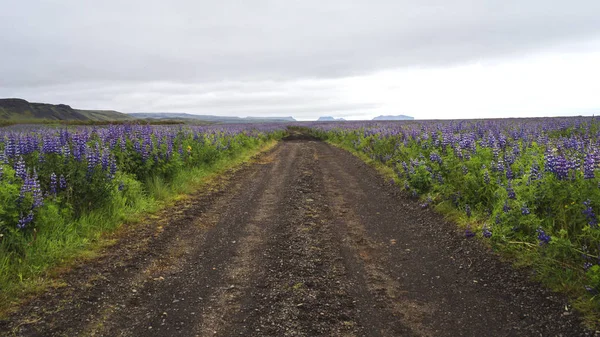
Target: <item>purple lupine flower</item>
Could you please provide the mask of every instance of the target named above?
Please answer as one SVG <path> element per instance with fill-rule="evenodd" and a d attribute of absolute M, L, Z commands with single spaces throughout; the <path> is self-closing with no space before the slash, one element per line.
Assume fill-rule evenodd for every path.
<path fill-rule="evenodd" d="M 497 164 L 496 169 L 499 172 L 504 172 L 504 170 L 505 168 L 503 163 L 500 159 Z"/>
<path fill-rule="evenodd" d="M 102 152 L 101 159 L 100 159 L 102 170 L 106 171 L 109 167 L 110 163 L 110 153 L 108 149 L 104 149 Z"/>
<path fill-rule="evenodd" d="M 427 198 L 425 203 L 421 204 L 421 208 L 426 208 L 432 203 L 432 199 L 433 198 L 429 197 Z"/>
<path fill-rule="evenodd" d="M 406 174 L 409 174 L 409 169 L 406 162 L 404 160 L 402 163 L 403 170 L 404 170 Z"/>
<path fill-rule="evenodd" d="M 530 210 L 529 209 L 525 204 L 521 209 L 523 215 L 528 215 L 530 214 Z"/>
<path fill-rule="evenodd" d="M 537 164 L 535 164 L 531 166 L 530 173 L 530 179 L 532 180 L 536 180 L 540 178 L 539 175 L 539 168 Z"/>
<path fill-rule="evenodd" d="M 484 225 L 483 228 L 482 233 L 483 237 L 488 238 L 490 238 L 492 236 L 492 232 L 488 229 L 487 225 Z"/>
<path fill-rule="evenodd" d="M 483 166 L 484 172 L 484 182 L 485 184 L 489 184 L 490 183 L 490 179 L 488 170 L 485 169 L 485 165 Z"/>
<path fill-rule="evenodd" d="M 33 208 L 37 208 L 42 206 L 43 204 L 43 194 L 40 185 L 37 173 L 34 168 L 34 171 L 32 181 L 33 203 Z"/>
<path fill-rule="evenodd" d="M 50 185 L 49 183 L 50 190 L 50 194 L 55 195 L 57 194 L 57 177 L 55 173 L 52 173 L 50 176 Z"/>
<path fill-rule="evenodd" d="M 67 182 L 64 176 L 64 175 L 61 174 L 59 178 L 59 188 L 62 190 L 66 190 L 67 186 Z"/>
<path fill-rule="evenodd" d="M 509 180 L 509 182 L 507 188 L 506 188 L 509 200 L 510 199 L 516 199 L 516 195 L 514 189 L 513 189 L 511 184 Z"/>
<path fill-rule="evenodd" d="M 117 165 L 116 160 L 113 155 L 112 157 L 111 155 L 110 164 L 109 173 L 111 178 L 114 178 L 117 171 Z"/>
<path fill-rule="evenodd" d="M 584 178 L 587 179 L 592 179 L 596 176 L 594 174 L 595 166 L 594 155 L 590 153 L 588 153 L 585 158 L 584 165 Z"/>
<path fill-rule="evenodd" d="M 558 156 L 556 159 L 555 170 L 554 174 L 555 173 L 558 178 L 558 179 L 563 180 L 567 178 L 568 176 L 569 171 L 567 159 L 562 156 Z"/>
<path fill-rule="evenodd" d="M 124 181 L 120 181 L 118 188 L 119 191 L 122 191 L 123 190 L 125 186 L 123 182 Z"/>
<path fill-rule="evenodd" d="M 540 227 L 536 230 L 538 234 L 537 238 L 541 246 L 547 244 L 551 241 L 551 236 L 546 233 L 546 232 Z"/>
<path fill-rule="evenodd" d="M 509 181 L 510 180 L 514 178 L 514 175 L 510 165 L 507 165 L 506 168 L 506 177 Z"/>
<path fill-rule="evenodd" d="M 21 215 L 20 219 L 18 220 L 17 227 L 19 229 L 24 229 L 29 224 L 33 221 L 34 216 L 32 211 L 30 211 L 28 215 L 24 217 Z"/>
<path fill-rule="evenodd" d="M 467 217 L 471 217 L 472 213 L 470 206 L 467 204 L 465 207 L 465 212 L 467 216 Z"/>
<path fill-rule="evenodd" d="M 99 161 L 98 154 L 95 150 L 88 146 L 86 155 L 88 170 L 88 174 L 91 174 L 95 168 Z"/>
<path fill-rule="evenodd" d="M 26 179 L 27 175 L 25 164 L 22 157 L 20 155 L 19 157 L 15 164 L 14 168 L 15 172 L 15 176 L 16 176 L 24 180 Z"/>
<path fill-rule="evenodd" d="M 468 227 L 465 231 L 465 237 L 470 238 L 475 236 L 475 233 Z"/>
<path fill-rule="evenodd" d="M 439 154 L 432 152 L 430 155 L 430 159 L 432 162 L 436 162 L 441 165 L 442 163 L 442 159 L 439 155 Z"/>
<path fill-rule="evenodd" d="M 591 200 L 588 199 L 588 200 L 583 203 L 585 204 L 586 208 L 583 212 L 583 214 L 585 214 L 588 221 L 588 224 L 592 227 L 596 227 L 598 224 L 598 220 L 595 214 L 591 205 Z"/>
<path fill-rule="evenodd" d="M 503 206 L 503 212 L 508 213 L 511 209 L 509 205 L 508 206 L 508 202 L 506 199 L 505 202 Z"/>
<path fill-rule="evenodd" d="M 34 181 L 29 174 L 27 174 L 21 186 L 19 195 L 18 200 L 19 203 L 24 199 L 27 193 L 31 193 L 35 187 L 35 185 Z"/>
<path fill-rule="evenodd" d="M 0 165 L 0 180 L 2 180 L 3 174 L 3 167 L 4 166 Z"/>

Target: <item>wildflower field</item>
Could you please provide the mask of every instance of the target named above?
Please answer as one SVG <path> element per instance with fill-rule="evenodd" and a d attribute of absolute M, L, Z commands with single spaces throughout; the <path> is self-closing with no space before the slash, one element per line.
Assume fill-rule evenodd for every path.
<path fill-rule="evenodd" d="M 130 215 L 135 215 L 156 206 L 156 201 L 177 193 L 189 192 L 189 185 L 207 174 L 282 137 L 286 128 L 277 125 L 209 126 L 200 127 L 186 126 L 158 126 L 125 124 L 99 127 L 47 127 L 31 125 L 18 125 L 0 128 L 0 285 L 5 293 L 24 280 L 42 273 L 45 269 L 71 254 L 75 254 L 104 232 L 114 228 Z"/>
<path fill-rule="evenodd" d="M 304 125 L 313 135 L 349 150 L 385 170 L 393 181 L 415 198 L 421 198 L 423 207 L 433 207 L 457 221 L 462 226 L 466 237 L 479 236 L 491 245 L 514 258 L 521 264 L 533 266 L 537 278 L 556 290 L 566 291 L 577 298 L 576 305 L 583 309 L 600 308 L 600 232 L 597 215 L 600 209 L 600 119 L 592 117 L 562 118 L 448 121 L 317 123 Z"/>

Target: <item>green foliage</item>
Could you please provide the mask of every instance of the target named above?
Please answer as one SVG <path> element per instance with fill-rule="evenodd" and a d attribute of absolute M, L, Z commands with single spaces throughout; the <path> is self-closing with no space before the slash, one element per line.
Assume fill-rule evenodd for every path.
<path fill-rule="evenodd" d="M 571 293 L 577 298 L 576 304 L 600 318 L 600 231 L 595 214 L 600 210 L 600 181 L 596 161 L 595 177 L 584 177 L 584 163 L 595 148 L 586 144 L 600 127 L 596 119 L 570 124 L 543 125 L 543 130 L 533 130 L 537 138 L 524 135 L 524 126 L 507 122 L 499 127 L 493 126 L 495 139 L 502 138 L 504 143 L 496 142 L 491 147 L 482 124 L 472 123 L 471 129 L 456 127 L 455 122 L 442 123 L 426 128 L 426 124 L 391 124 L 387 127 L 377 124 L 372 127 L 324 127 L 316 126 L 305 130 L 315 136 L 367 156 L 372 160 L 392 168 L 396 174 L 396 178 L 407 192 L 420 196 L 429 203 L 440 205 L 439 209 L 453 216 L 462 225 L 479 230 L 478 235 L 488 234 L 490 244 L 516 258 L 519 263 L 535 267 L 539 279 L 553 288 Z M 577 169 L 566 167 L 565 177 L 552 167 L 552 157 L 561 157 L 572 163 L 581 163 Z M 585 147 L 591 147 L 586 151 L 580 151 Z M 480 133 L 475 138 L 474 130 Z"/>
<path fill-rule="evenodd" d="M 0 296 L 0 308 L 32 280 L 50 267 L 64 260 L 69 259 L 99 240 L 101 234 L 114 229 L 124 221 L 138 219 L 144 212 L 156 209 L 179 193 L 191 192 L 198 187 L 204 177 L 223 168 L 230 167 L 249 153 L 255 153 L 263 146 L 279 139 L 285 134 L 285 130 L 273 130 L 269 132 L 239 133 L 199 133 L 180 130 L 173 133 L 172 128 L 162 135 L 157 132 L 151 135 L 151 144 L 134 137 L 127 137 L 123 145 L 115 144 L 110 148 L 94 130 L 85 144 L 70 144 L 70 155 L 63 155 L 64 151 L 49 151 L 42 155 L 42 151 L 37 150 L 26 155 L 12 158 L 9 165 L 2 164 L 2 154 L 11 142 L 0 134 L 0 286 L 4 291 Z M 13 168 L 21 157 L 26 168 L 27 181 L 35 188 L 24 189 L 26 183 Z M 59 177 L 65 177 L 64 189 L 57 181 Z M 86 148 L 86 153 L 72 154 L 79 148 Z M 36 139 L 28 135 L 30 144 Z"/>

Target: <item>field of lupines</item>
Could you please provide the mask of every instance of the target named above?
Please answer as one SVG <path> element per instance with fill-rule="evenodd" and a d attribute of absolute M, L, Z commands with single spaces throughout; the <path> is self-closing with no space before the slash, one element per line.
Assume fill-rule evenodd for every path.
<path fill-rule="evenodd" d="M 306 125 L 314 135 L 365 156 L 393 170 L 394 181 L 413 196 L 421 198 L 423 207 L 433 206 L 447 214 L 451 214 L 464 226 L 466 237 L 478 236 L 523 262 L 533 266 L 538 277 L 552 287 L 566 291 L 579 298 L 575 303 L 583 309 L 599 310 L 600 306 L 600 231 L 598 217 L 600 204 L 600 118 L 582 118 L 508 119 L 498 120 L 334 123 Z"/>
<path fill-rule="evenodd" d="M 233 159 L 272 140 L 281 138 L 285 132 L 284 126 L 273 125 L 207 126 L 203 127 L 183 126 L 155 126 L 131 124 L 99 127 L 45 127 L 24 125 L 0 128 L 0 284 L 13 283 L 34 274 L 64 256 L 64 250 L 79 249 L 86 242 L 89 232 L 106 230 L 105 222 L 119 222 L 119 213 L 128 208 L 134 208 L 178 179 L 180 184 L 186 185 L 185 174 L 210 167 L 216 163 Z"/>

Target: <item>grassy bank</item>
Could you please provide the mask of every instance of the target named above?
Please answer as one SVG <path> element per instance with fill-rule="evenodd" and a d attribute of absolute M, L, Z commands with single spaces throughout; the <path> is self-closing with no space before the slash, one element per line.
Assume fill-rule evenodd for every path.
<path fill-rule="evenodd" d="M 265 136 L 256 137 L 236 136 L 244 138 L 237 143 L 232 142 L 228 149 L 217 152 L 207 152 L 211 159 L 201 161 L 197 166 L 182 166 L 169 172 L 168 177 L 161 173 L 144 175 L 143 179 L 118 171 L 114 180 L 120 182 L 120 186 L 115 186 L 109 197 L 100 206 L 75 216 L 71 209 L 58 199 L 46 199 L 43 206 L 36 210 L 36 219 L 35 228 L 25 235 L 15 235 L 9 240 L 1 240 L 0 246 L 0 314 L 7 312 L 22 300 L 45 289 L 49 286 L 60 285 L 60 280 L 50 276 L 58 269 L 64 270 L 74 263 L 96 256 L 103 248 L 112 243 L 107 235 L 127 226 L 135 226 L 138 221 L 146 215 L 160 210 L 188 194 L 197 190 L 227 170 L 237 167 L 246 162 L 254 155 L 272 148 L 283 135 L 281 131 Z M 5 166 L 4 175 L 12 175 L 10 167 Z"/>
<path fill-rule="evenodd" d="M 432 207 L 462 228 L 466 237 L 480 239 L 517 267 L 525 267 L 533 271 L 534 278 L 552 290 L 568 295 L 574 307 L 584 314 L 589 327 L 598 328 L 600 320 L 600 262 L 598 255 L 600 233 L 594 210 L 599 205 L 598 183 L 589 154 L 562 149 L 558 142 L 569 142 L 566 137 L 571 137 L 578 141 L 578 135 L 596 127 L 595 122 L 556 131 L 545 125 L 550 140 L 545 144 L 507 137 L 509 143 L 502 149 L 486 147 L 485 140 L 469 144 L 464 137 L 448 136 L 458 140 L 442 146 L 437 125 L 431 127 L 434 131 L 428 134 L 423 125 L 406 125 L 377 128 L 338 126 L 305 128 L 304 131 L 352 153 L 376 169 L 412 197 L 421 200 L 422 207 Z M 583 156 L 587 162 L 577 170 L 575 165 L 566 171 L 552 168 L 555 158 Z M 497 169 L 493 159 L 502 157 L 505 152 L 504 170 Z M 469 130 L 461 131 L 468 135 Z"/>

